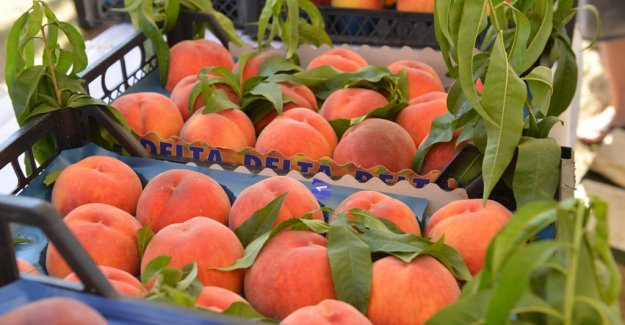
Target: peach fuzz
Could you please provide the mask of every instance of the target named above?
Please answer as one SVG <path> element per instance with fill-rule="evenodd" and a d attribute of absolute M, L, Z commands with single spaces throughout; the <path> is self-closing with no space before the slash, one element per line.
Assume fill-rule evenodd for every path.
<path fill-rule="evenodd" d="M 167 82 L 165 88 L 167 91 L 171 92 L 177 84 L 185 77 L 192 75 L 197 75 L 202 68 L 220 66 L 230 70 L 234 67 L 234 61 L 228 50 L 224 47 L 216 42 L 204 39 L 198 40 L 188 40 L 182 41 L 171 47 Z"/>
<path fill-rule="evenodd" d="M 343 8 L 368 9 L 383 9 L 384 1 L 382 0 L 332 0 L 330 4 L 334 7 Z"/>
<path fill-rule="evenodd" d="M 264 207 L 283 193 L 287 193 L 284 199 L 277 218 L 273 226 L 275 226 L 281 222 L 293 218 L 299 218 L 308 213 L 315 211 L 312 215 L 312 219 L 323 220 L 323 216 L 318 202 L 311 192 L 303 184 L 296 180 L 286 176 L 274 176 L 263 180 L 248 187 L 241 191 L 234 203 L 230 211 L 229 220 L 229 225 L 232 230 L 237 228 L 253 215 L 254 212 Z"/>
<path fill-rule="evenodd" d="M 302 307 L 289 315 L 279 324 L 284 325 L 351 325 L 355 324 L 364 325 L 373 325 L 370 321 L 354 307 L 347 303 L 342 301 L 331 299 L 327 299 L 313 306 Z"/>
<path fill-rule="evenodd" d="M 100 315 L 98 311 L 86 304 L 75 299 L 64 297 L 52 297 L 41 299 L 18 307 L 0 316 L 0 324 L 15 325 L 34 324 L 57 325 L 77 324 L 104 325 L 108 324 L 107 320 Z"/>
<path fill-rule="evenodd" d="M 201 93 L 194 102 L 192 112 L 189 108 L 188 102 L 192 89 L 201 82 L 195 74 L 184 78 L 175 86 L 171 93 L 170 98 L 172 102 L 176 105 L 184 121 L 187 121 L 194 111 L 195 113 L 199 108 L 204 107 L 204 104 Z M 232 89 L 227 85 L 223 83 L 218 83 L 214 85 L 216 89 L 224 91 L 230 100 L 234 103 L 238 105 L 240 104 L 240 100 Z"/>
<path fill-rule="evenodd" d="M 138 199 L 142 191 L 142 185 L 138 176 L 130 167 L 120 160 L 106 156 L 90 156 L 65 168 L 61 173 L 54 184 L 51 197 L 52 205 L 62 218 L 77 207 L 89 203 L 103 203 L 117 207 L 131 214 L 135 213 Z"/>
<path fill-rule="evenodd" d="M 351 127 L 346 131 L 336 147 L 333 157 L 334 161 L 338 164 L 343 164 L 352 163 L 363 168 L 371 168 L 377 166 L 383 166 L 394 173 L 402 170 L 411 168 L 413 158 L 416 152 L 416 147 L 414 143 L 407 132 L 396 123 L 382 119 L 372 118 L 366 120 L 361 123 Z"/>
<path fill-rule="evenodd" d="M 116 99 L 111 105 L 117 109 L 134 132 L 141 136 L 145 135 L 151 132 L 158 134 L 161 138 L 166 139 L 179 134 L 183 124 L 183 119 L 175 103 L 171 101 L 168 97 L 158 93 L 148 92 L 141 92 L 124 95 Z"/>
<path fill-rule="evenodd" d="M 434 12 L 435 4 L 435 0 L 397 0 L 397 11 L 409 12 L 432 13 Z"/>
<path fill-rule="evenodd" d="M 415 215 L 407 205 L 401 201 L 379 192 L 371 191 L 359 191 L 349 196 L 338 205 L 335 211 L 346 213 L 353 209 L 358 208 L 368 211 L 381 218 L 391 221 L 406 233 L 411 233 L 417 236 L 422 236 L 417 219 Z"/>
<path fill-rule="evenodd" d="M 249 147 L 253 147 L 256 142 L 256 136 L 254 126 L 249 118 L 245 113 L 238 109 L 228 109 L 218 112 L 205 114 L 201 111 L 198 111 L 186 121 L 180 133 L 180 138 L 187 143 L 192 144 L 197 142 L 214 147 L 232 149 L 238 151 Z"/>
<path fill-rule="evenodd" d="M 408 82 L 408 98 L 412 99 L 432 91 L 443 91 L 445 90 L 439 75 L 437 73 L 432 67 L 427 64 L 421 62 L 410 60 L 401 60 L 393 63 L 388 66 L 389 70 L 394 74 L 398 74 L 402 69 L 406 70 Z"/>
<path fill-rule="evenodd" d="M 217 312 L 221 312 L 225 310 L 229 307 L 236 302 L 240 302 L 250 305 L 246 300 L 236 293 L 226 289 L 220 287 L 212 286 L 205 286 L 202 290 L 195 303 L 196 306 L 208 309 Z"/>
<path fill-rule="evenodd" d="M 278 83 L 278 87 L 282 90 L 284 102 L 282 110 L 283 113 L 294 108 L 307 108 L 316 112 L 318 111 L 317 99 L 312 91 L 307 87 L 303 85 L 294 84 L 286 82 Z M 279 115 L 276 110 L 272 110 L 255 123 L 255 128 L 258 134 L 274 119 Z"/>
<path fill-rule="evenodd" d="M 324 157 L 331 157 L 338 140 L 336 134 L 330 124 L 324 118 L 314 111 L 304 108 L 295 108 L 285 112 L 276 118 L 264 128 L 258 138 L 255 149 L 262 153 L 267 153 L 275 150 L 288 157 L 294 156 L 297 154 L 303 154 L 308 158 L 314 160 L 319 160 Z"/>
<path fill-rule="evenodd" d="M 230 206 L 229 198 L 221 185 L 207 175 L 194 171 L 183 169 L 172 169 L 159 174 L 150 181 L 140 196 L 137 207 L 137 218 L 141 224 L 150 226 L 155 233 L 171 224 L 180 223 L 199 216 L 211 218 L 223 224 L 227 223 Z"/>
<path fill-rule="evenodd" d="M 408 264 L 395 257 L 387 256 L 373 263 L 371 294 L 366 316 L 375 324 L 423 324 L 440 309 L 453 302 L 460 296 L 460 289 L 453 275 L 438 261 L 430 256 L 421 256 L 416 258 Z"/>
<path fill-rule="evenodd" d="M 243 256 L 244 248 L 234 233 L 226 226 L 212 219 L 204 217 L 196 217 L 181 223 L 172 224 L 164 228 L 155 235 L 146 248 L 141 264 L 141 270 L 144 271 L 150 261 L 159 256 L 170 256 L 171 260 L 168 265 L 172 267 L 181 268 L 190 263 L 196 262 L 198 267 L 198 279 L 206 286 L 217 286 L 235 292 L 241 292 L 243 281 L 243 270 L 223 271 L 215 270 L 211 268 L 225 267 L 233 265 L 235 261 Z"/>
<path fill-rule="evenodd" d="M 406 130 L 413 140 L 417 148 L 429 134 L 433 120 L 447 112 L 446 93 L 436 91 L 417 97 L 411 101 L 410 105 L 404 108 L 398 115 L 396 119 L 396 123 Z"/>
<path fill-rule="evenodd" d="M 264 315 L 276 319 L 281 320 L 296 310 L 303 307 L 317 304 L 326 299 L 337 299 L 331 275 L 326 238 L 313 232 L 307 231 L 290 231 L 281 232 L 271 239 L 262 250 L 254 263 L 247 271 L 244 284 L 246 298 L 254 308 Z"/>
<path fill-rule="evenodd" d="M 40 274 L 40 272 L 30 263 L 20 258 L 16 258 L 17 265 L 19 273 L 20 272 L 22 272 L 32 274 Z"/>
<path fill-rule="evenodd" d="M 322 106 L 319 113 L 326 119 L 330 121 L 338 119 L 349 119 L 366 115 L 376 109 L 387 105 L 388 101 L 383 95 L 373 90 L 361 88 L 345 88 L 337 90 L 330 94 Z"/>
<path fill-rule="evenodd" d="M 141 227 L 140 223 L 131 215 L 124 211 L 115 207 L 99 203 L 92 203 L 78 207 L 65 217 L 64 221 L 67 226 L 93 260 L 96 265 L 118 268 L 134 275 L 138 274 L 139 268 L 139 257 L 136 233 Z M 48 274 L 55 277 L 64 278 L 72 272 L 53 244 L 49 244 L 46 256 L 46 263 Z"/>
<path fill-rule="evenodd" d="M 241 73 L 241 82 L 242 84 L 249 79 L 257 76 L 263 63 L 269 59 L 273 57 L 278 56 L 284 57 L 285 55 L 282 51 L 269 49 L 264 51 L 255 53 L 252 57 L 249 58 L 244 67 L 242 73 L 240 70 L 240 62 L 236 62 L 232 70 L 235 74 Z"/>
<path fill-rule="evenodd" d="M 125 271 L 111 267 L 105 266 L 98 266 L 99 269 L 107 280 L 108 280 L 113 288 L 123 295 L 131 297 L 140 298 L 146 294 L 145 289 L 141 282 L 136 277 Z M 81 281 L 75 273 L 71 273 L 63 280 L 78 283 Z"/>
<path fill-rule="evenodd" d="M 485 206 L 482 199 L 467 199 L 451 202 L 434 213 L 428 221 L 426 229 L 426 235 L 436 241 L 444 235 L 446 244 L 455 248 L 462 257 L 472 275 L 476 274 L 482 269 L 488 246 L 497 233 L 512 218 L 512 213 L 498 202 L 489 199 Z"/>
<path fill-rule="evenodd" d="M 465 141 L 457 145 L 455 144 L 461 131 L 456 130 L 451 141 L 449 142 L 443 142 L 434 144 L 429 150 L 425 157 L 419 172 L 424 175 L 432 171 L 440 171 L 445 168 L 468 141 Z M 425 141 L 425 137 L 421 144 L 422 145 Z"/>
<path fill-rule="evenodd" d="M 314 59 L 308 64 L 307 69 L 308 70 L 327 65 L 331 66 L 340 71 L 349 73 L 354 72 L 369 65 L 367 61 L 357 53 L 352 50 L 344 48 L 335 48 L 327 51 Z"/>

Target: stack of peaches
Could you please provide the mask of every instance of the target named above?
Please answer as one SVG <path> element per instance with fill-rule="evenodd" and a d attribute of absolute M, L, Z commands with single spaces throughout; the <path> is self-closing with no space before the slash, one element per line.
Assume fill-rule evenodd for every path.
<path fill-rule="evenodd" d="M 405 73 L 407 88 L 402 96 L 403 109 L 393 118 L 369 118 L 369 114 L 390 104 L 389 99 L 397 100 L 398 93 L 389 93 L 389 89 L 372 89 L 356 82 L 346 87 L 338 87 L 330 93 L 321 94 L 315 87 L 297 83 L 294 78 L 275 82 L 281 93 L 283 105 L 279 114 L 277 107 L 252 107 L 258 94 L 250 84 L 256 85 L 263 80 L 272 80 L 264 72 L 272 70 L 271 63 L 284 54 L 279 51 L 269 50 L 247 54 L 249 59 L 236 63 L 228 51 L 217 43 L 207 40 L 189 40 L 178 43 L 171 48 L 169 72 L 165 89 L 171 93 L 169 97 L 156 93 L 134 93 L 121 96 L 112 103 L 121 113 L 135 133 L 141 136 L 153 132 L 163 139 L 178 137 L 186 143 L 194 143 L 239 151 L 248 148 L 254 148 L 262 154 L 278 152 L 287 157 L 302 155 L 314 161 L 329 157 L 340 165 L 351 163 L 366 169 L 382 165 L 392 173 L 411 168 L 415 153 L 429 133 L 432 121 L 447 111 L 445 90 L 439 76 L 433 68 L 425 63 L 407 60 L 395 62 L 384 68 L 387 73 L 395 77 Z M 370 66 L 366 60 L 354 51 L 344 48 L 334 48 L 315 58 L 305 67 L 296 67 L 304 72 L 317 71 L 329 66 L 337 73 L 357 73 Z M 220 69 L 233 72 L 222 82 L 212 82 L 210 86 L 222 95 L 221 103 L 230 102 L 229 109 L 206 113 L 215 100 L 205 106 L 201 95 L 196 91 L 203 75 L 202 69 Z M 452 143 L 438 144 L 431 148 L 420 170 L 414 171 L 424 176 L 430 171 L 443 169 L 452 158 L 458 148 Z M 340 136 L 332 123 L 339 120 L 352 121 L 351 126 Z M 207 78 L 216 78 L 215 72 L 208 72 Z M 393 92 L 399 92 L 399 86 Z"/>
<path fill-rule="evenodd" d="M 160 256 L 169 256 L 169 266 L 180 268 L 194 262 L 198 269 L 197 277 L 203 287 L 195 302 L 196 306 L 219 312 L 238 302 L 250 305 L 264 316 L 290 324 L 331 324 L 421 324 L 442 307 L 454 301 L 460 294 L 459 284 L 450 271 L 434 257 L 424 256 L 405 262 L 391 255 L 379 259 L 373 263 L 370 299 L 365 315 L 336 297 L 335 282 L 328 257 L 328 239 L 323 234 L 288 228 L 278 233 L 267 242 L 251 266 L 227 271 L 215 268 L 232 266 L 247 250 L 234 232 L 258 211 L 280 196 L 284 196 L 273 227 L 283 221 L 304 216 L 323 222 L 324 218 L 318 201 L 304 184 L 286 176 L 268 177 L 242 190 L 231 203 L 223 187 L 208 175 L 187 169 L 169 169 L 149 180 L 145 186 L 132 168 L 116 158 L 105 156 L 91 156 L 69 166 L 60 173 L 52 191 L 52 205 L 110 282 L 120 293 L 137 298 L 144 298 L 156 281 L 144 273 L 150 262 Z M 426 236 L 436 240 L 444 236 L 445 242 L 457 250 L 473 275 L 481 269 L 489 241 L 511 216 L 510 212 L 496 202 L 477 200 L 462 200 L 453 202 L 434 213 L 422 231 L 412 210 L 403 202 L 376 191 L 360 191 L 351 195 L 333 209 L 351 215 L 355 208 L 363 209 L 396 225 L 400 232 L 412 236 Z M 46 268 L 49 275 L 72 281 L 78 280 L 52 243 L 46 252 Z M 149 243 L 138 243 L 138 231 L 149 227 L 155 234 Z M 34 268 L 21 263 L 20 270 L 27 272 Z M 329 219 L 330 227 L 337 217 L 334 213 Z"/>

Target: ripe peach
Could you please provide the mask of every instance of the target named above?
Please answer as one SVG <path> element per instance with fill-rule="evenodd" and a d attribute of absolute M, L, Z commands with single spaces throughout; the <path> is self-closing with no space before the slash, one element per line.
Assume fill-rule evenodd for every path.
<path fill-rule="evenodd" d="M 131 215 L 124 211 L 113 206 L 99 203 L 90 203 L 76 208 L 65 217 L 64 221 L 68 227 L 97 265 L 114 267 L 136 275 L 139 269 L 139 255 L 137 245 L 136 233 L 141 227 L 138 221 Z M 55 277 L 64 278 L 72 272 L 53 244 L 49 244 L 46 256 L 46 263 L 48 274 Z"/>
<path fill-rule="evenodd" d="M 167 97 L 159 93 L 145 92 L 124 95 L 116 99 L 111 105 L 117 109 L 125 119 L 132 130 L 136 133 L 141 136 L 154 132 L 164 139 L 167 139 L 173 136 L 178 135 L 183 124 L 183 120 L 176 104 Z"/>
<path fill-rule="evenodd" d="M 256 136 L 254 126 L 249 118 L 245 113 L 238 109 L 229 109 L 214 113 L 205 114 L 201 111 L 196 112 L 186 122 L 181 130 L 180 137 L 187 143 L 191 144 L 195 142 L 204 143 L 212 147 L 226 148 L 238 151 L 249 147 L 253 147 L 256 141 Z"/>
<path fill-rule="evenodd" d="M 409 207 L 401 201 L 376 191 L 360 191 L 349 196 L 339 204 L 335 210 L 337 213 L 342 212 L 346 213 L 355 208 L 366 210 L 381 218 L 387 219 L 395 224 L 403 231 L 407 233 L 411 233 L 417 236 L 421 236 L 421 233 L 417 219 L 415 215 Z"/>
<path fill-rule="evenodd" d="M 460 296 L 460 289 L 454 277 L 442 264 L 432 257 L 428 256 L 417 257 L 408 264 L 395 257 L 387 256 L 373 263 L 373 270 L 370 302 L 367 311 L 367 317 L 375 324 L 424 324 L 432 315 L 445 306 L 455 301 Z"/>
<path fill-rule="evenodd" d="M 276 118 L 265 127 L 259 136 L 256 145 L 256 150 L 262 153 L 267 153 L 274 150 L 278 151 L 287 157 L 291 157 L 297 154 L 303 154 L 310 159 L 318 160 L 324 157 L 331 157 L 338 140 L 336 134 L 330 124 L 321 116 L 317 113 L 309 109 L 303 108 L 294 108 L 283 113 L 283 115 Z"/>
<path fill-rule="evenodd" d="M 313 219 L 323 220 L 323 216 L 318 202 L 311 192 L 301 182 L 286 176 L 275 176 L 263 180 L 255 184 L 244 189 L 239 195 L 232 206 L 229 217 L 229 225 L 232 230 L 237 228 L 253 215 L 253 213 L 262 208 L 279 196 L 284 193 L 288 193 L 285 198 L 274 226 L 285 220 L 292 218 L 299 218 L 313 211 Z"/>
<path fill-rule="evenodd" d="M 346 131 L 335 149 L 333 158 L 336 163 L 341 164 L 353 163 L 364 168 L 370 168 L 381 165 L 393 172 L 411 168 L 412 161 L 416 151 L 416 147 L 413 142 L 408 133 L 396 123 L 382 119 L 372 118 L 366 120 L 361 123 L 351 127 Z"/>
<path fill-rule="evenodd" d="M 397 11 L 411 12 L 433 13 L 435 6 L 435 0 L 397 0 Z"/>
<path fill-rule="evenodd" d="M 411 99 L 432 91 L 443 91 L 445 90 L 439 75 L 437 73 L 431 66 L 421 62 L 410 60 L 401 60 L 393 63 L 388 66 L 389 70 L 393 73 L 398 74 L 403 69 L 405 69 L 407 73 L 408 83 L 408 98 Z"/>
<path fill-rule="evenodd" d="M 412 100 L 410 105 L 405 108 L 397 115 L 396 122 L 406 130 L 413 140 L 416 146 L 419 146 L 428 135 L 431 129 L 431 125 L 433 120 L 447 112 L 447 106 L 446 101 L 447 93 L 435 91 L 419 96 Z"/>
<path fill-rule="evenodd" d="M 75 299 L 64 297 L 52 297 L 38 300 L 16 308 L 5 314 L 0 316 L 0 324 L 9 324 L 13 325 L 34 324 L 58 325 L 77 324 L 104 325 L 109 323 L 99 313 L 99 312 L 88 305 Z"/>
<path fill-rule="evenodd" d="M 419 172 L 423 175 L 435 170 L 443 170 L 468 141 L 463 142 L 456 147 L 456 142 L 460 134 L 459 130 L 456 130 L 451 141 L 449 142 L 443 142 L 434 144 L 429 150 L 425 157 Z M 421 144 L 425 141 L 425 137 L 423 141 Z"/>
<path fill-rule="evenodd" d="M 201 307 L 217 312 L 221 312 L 225 310 L 229 307 L 236 302 L 240 302 L 250 305 L 246 300 L 236 293 L 226 289 L 220 287 L 212 286 L 205 286 L 201 292 L 196 301 L 196 306 Z"/>
<path fill-rule="evenodd" d="M 307 108 L 314 111 L 318 111 L 317 101 L 313 92 L 307 87 L 303 85 L 294 84 L 286 82 L 278 83 L 278 87 L 282 90 L 284 100 L 283 109 L 283 113 L 294 108 Z M 262 130 L 274 119 L 278 116 L 277 111 L 271 111 L 255 123 L 255 128 L 258 134 Z"/>
<path fill-rule="evenodd" d="M 241 82 L 242 84 L 250 78 L 258 76 L 259 71 L 261 66 L 264 62 L 270 58 L 277 56 L 284 57 L 284 53 L 278 50 L 269 49 L 261 52 L 258 52 L 248 59 L 243 69 L 241 76 Z M 239 62 L 236 62 L 232 70 L 236 74 L 240 72 Z"/>
<path fill-rule="evenodd" d="M 321 66 L 328 65 L 333 67 L 342 72 L 354 72 L 369 65 L 367 61 L 357 53 L 352 50 L 344 48 L 335 48 L 329 50 L 312 60 L 307 67 L 307 71 Z"/>
<path fill-rule="evenodd" d="M 345 8 L 368 9 L 383 9 L 383 4 L 384 4 L 383 0 L 332 0 L 330 4 L 334 7 Z"/>
<path fill-rule="evenodd" d="M 110 283 L 115 290 L 124 295 L 132 297 L 142 297 L 146 294 L 145 289 L 140 281 L 136 277 L 125 271 L 111 267 L 105 266 L 98 266 L 98 267 L 105 277 Z M 75 273 L 71 273 L 63 280 L 73 282 L 80 282 L 80 280 Z"/>
<path fill-rule="evenodd" d="M 388 100 L 381 94 L 373 90 L 361 88 L 345 88 L 334 91 L 326 100 L 323 104 L 320 110 L 320 114 L 329 121 L 339 119 L 349 119 L 366 115 L 376 109 L 384 106 L 388 104 Z"/>
<path fill-rule="evenodd" d="M 106 156 L 91 156 L 69 166 L 62 171 L 55 183 L 52 191 L 51 202 L 57 212 L 63 217 L 78 206 L 89 203 L 103 203 L 115 206 L 131 214 L 135 214 L 138 198 L 142 191 L 141 181 L 137 175 L 128 165 L 117 159 Z"/>
<path fill-rule="evenodd" d="M 336 299 L 330 268 L 326 238 L 313 232 L 289 230 L 279 233 L 268 242 L 258 256 L 255 262 L 246 273 L 244 285 L 246 298 L 254 308 L 264 315 L 281 320 L 299 308 L 316 304 L 326 299 Z"/>
<path fill-rule="evenodd" d="M 197 75 L 202 68 L 218 66 L 224 67 L 230 71 L 234 65 L 234 61 L 228 50 L 218 43 L 204 39 L 188 40 L 179 42 L 170 49 L 170 57 L 167 82 L 165 88 L 167 91 L 171 92 L 178 82 L 188 75 Z"/>
<path fill-rule="evenodd" d="M 171 93 L 170 98 L 172 102 L 176 105 L 184 121 L 187 121 L 193 112 L 204 106 L 204 103 L 201 94 L 195 99 L 192 112 L 189 108 L 188 102 L 192 90 L 200 81 L 196 74 L 184 78 L 175 86 Z M 215 85 L 216 89 L 223 90 L 232 102 L 238 105 L 240 104 L 240 100 L 232 89 L 227 84 L 219 83 Z"/>
<path fill-rule="evenodd" d="M 330 299 L 326 299 L 316 305 L 312 306 L 303 307 L 293 312 L 280 323 L 282 325 L 317 325 L 322 324 L 331 325 L 347 325 L 358 324 L 362 325 L 373 324 L 362 314 L 355 308 L 346 302 Z"/>
<path fill-rule="evenodd" d="M 243 256 L 244 248 L 234 233 L 224 225 L 212 219 L 204 217 L 196 217 L 181 223 L 177 223 L 166 226 L 154 236 L 146 248 L 141 264 L 142 273 L 150 261 L 161 255 L 172 257 L 169 266 L 181 268 L 190 263 L 196 262 L 198 267 L 198 278 L 205 286 L 218 286 L 234 292 L 241 292 L 243 280 L 243 270 L 225 271 L 214 270 L 210 268 L 224 267 L 232 265 L 235 261 Z"/>
<path fill-rule="evenodd" d="M 220 184 L 207 175 L 194 171 L 182 169 L 171 169 L 156 176 L 149 182 L 140 197 L 137 206 L 137 219 L 144 225 L 148 224 L 154 232 L 158 232 L 166 226 L 171 224 L 183 222 L 195 217 L 200 216 L 211 218 L 221 223 L 226 224 L 230 207 L 228 196 Z"/>
<path fill-rule="evenodd" d="M 20 258 L 16 258 L 19 273 L 20 272 L 22 272 L 32 274 L 40 274 L 40 272 L 30 263 Z"/>
<path fill-rule="evenodd" d="M 498 202 L 489 199 L 485 206 L 482 199 L 466 199 L 452 202 L 435 212 L 428 221 L 426 229 L 426 235 L 437 241 L 441 236 L 445 235 L 445 243 L 456 249 L 462 257 L 472 275 L 476 274 L 482 269 L 488 245 L 501 228 L 511 219 L 512 213 Z"/>

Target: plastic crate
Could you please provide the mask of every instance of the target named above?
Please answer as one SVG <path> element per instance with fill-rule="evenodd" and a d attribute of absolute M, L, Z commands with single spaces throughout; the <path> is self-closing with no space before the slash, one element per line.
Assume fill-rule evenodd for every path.
<path fill-rule="evenodd" d="M 104 23 L 130 22 L 128 14 L 116 10 L 124 7 L 124 0 L 74 0 L 80 27 L 87 29 L 92 28 Z M 259 5 L 258 1 L 246 0 L 211 0 L 215 9 L 223 13 L 232 20 L 236 28 L 243 28 L 246 24 L 257 20 L 259 12 Z"/>

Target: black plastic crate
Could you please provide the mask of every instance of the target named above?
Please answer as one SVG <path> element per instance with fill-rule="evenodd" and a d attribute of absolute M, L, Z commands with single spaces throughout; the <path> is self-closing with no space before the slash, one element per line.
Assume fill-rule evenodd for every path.
<path fill-rule="evenodd" d="M 394 10 L 373 10 L 336 8 L 324 6 L 319 8 L 324 17 L 327 32 L 334 43 L 346 43 L 413 47 L 417 48 L 430 47 L 438 49 L 434 31 L 434 15 L 429 13 L 417 13 L 401 12 Z"/>
<path fill-rule="evenodd" d="M 130 22 L 128 14 L 116 10 L 124 7 L 124 0 L 74 0 L 80 27 L 87 29 L 92 28 L 104 23 L 111 24 L 109 23 Z M 223 13 L 232 20 L 236 28 L 243 28 L 245 25 L 258 19 L 259 9 L 259 2 L 250 0 L 211 0 L 215 9 Z"/>

